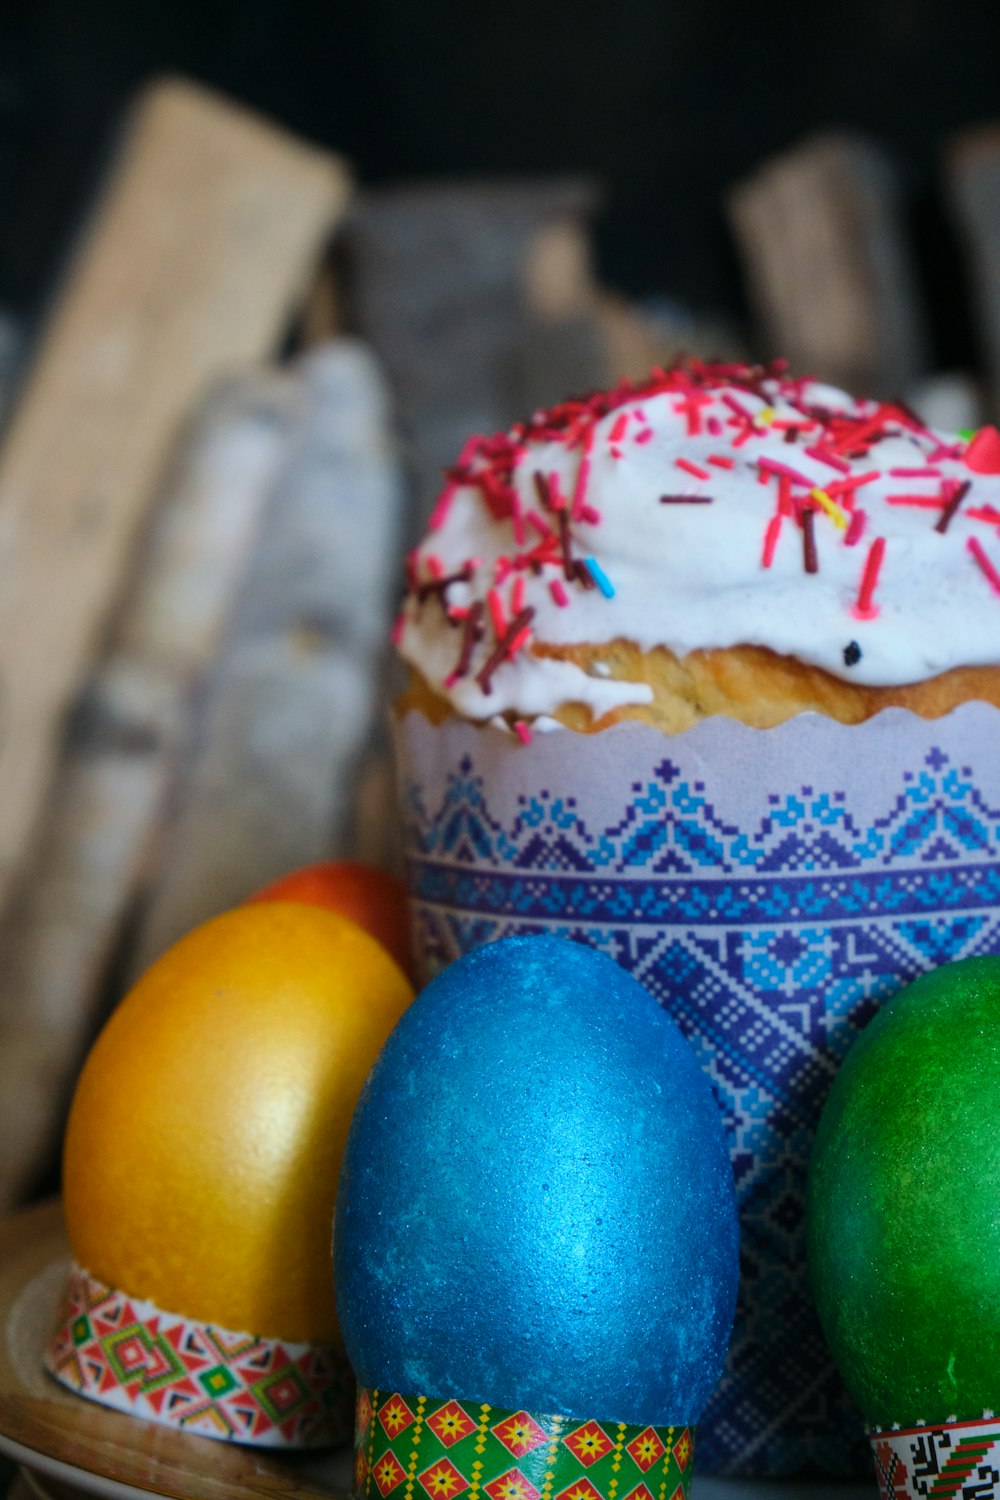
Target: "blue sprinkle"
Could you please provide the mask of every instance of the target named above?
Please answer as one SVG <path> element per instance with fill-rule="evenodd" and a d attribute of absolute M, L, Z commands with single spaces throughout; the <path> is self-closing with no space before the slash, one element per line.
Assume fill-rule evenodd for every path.
<path fill-rule="evenodd" d="M 588 569 L 591 573 L 601 592 L 609 599 L 615 596 L 615 588 L 603 570 L 593 557 L 587 557 L 585 561 Z"/>

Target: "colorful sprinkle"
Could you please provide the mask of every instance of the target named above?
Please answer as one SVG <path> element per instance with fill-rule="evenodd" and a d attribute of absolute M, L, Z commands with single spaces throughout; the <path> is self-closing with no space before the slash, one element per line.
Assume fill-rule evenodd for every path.
<path fill-rule="evenodd" d="M 762 555 L 762 567 L 766 569 L 772 566 L 774 556 L 782 525 L 783 515 L 779 512 L 771 517 L 765 531 Z"/>
<path fill-rule="evenodd" d="M 994 592 L 1000 595 L 1000 574 L 988 557 L 978 539 L 971 535 L 967 540 L 967 546 Z"/>
<path fill-rule="evenodd" d="M 818 573 L 819 567 L 815 536 L 815 511 L 807 507 L 802 510 L 801 521 L 803 541 L 803 561 L 805 572 L 812 574 Z"/>
<path fill-rule="evenodd" d="M 710 476 L 708 471 L 684 457 L 678 457 L 674 460 L 675 466 L 686 472 L 693 477 L 700 480 L 707 480 Z"/>
<path fill-rule="evenodd" d="M 935 526 L 935 531 L 941 534 L 945 534 L 951 521 L 954 517 L 963 500 L 971 488 L 971 481 L 965 481 L 955 486 Z"/>
<path fill-rule="evenodd" d="M 876 618 L 879 612 L 872 599 L 878 582 L 886 547 L 885 537 L 879 536 L 872 543 L 866 558 L 857 600 L 852 611 L 855 617 L 860 620 L 870 620 Z"/>
<path fill-rule="evenodd" d="M 586 557 L 586 566 L 601 592 L 607 598 L 613 598 L 615 594 L 615 589 L 607 575 L 601 567 L 593 557 Z"/>

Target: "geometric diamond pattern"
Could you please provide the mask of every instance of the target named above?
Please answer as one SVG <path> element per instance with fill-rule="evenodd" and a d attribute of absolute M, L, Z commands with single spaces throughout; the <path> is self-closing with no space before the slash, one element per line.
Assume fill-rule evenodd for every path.
<path fill-rule="evenodd" d="M 531 746 L 453 720 L 435 729 L 414 715 L 400 725 L 405 848 L 424 981 L 471 948 L 510 934 L 545 931 L 592 945 L 634 974 L 674 1018 L 712 1080 L 733 1144 L 744 1273 L 727 1368 L 698 1425 L 702 1470 L 773 1478 L 807 1473 L 867 1479 L 871 1462 L 861 1416 L 836 1373 L 818 1323 L 806 1274 L 803 1222 L 806 1171 L 815 1125 L 834 1074 L 854 1039 L 886 998 L 915 976 L 953 958 L 1000 953 L 1000 768 L 996 709 L 974 702 L 939 720 L 925 721 L 896 709 L 853 727 L 809 715 L 767 732 L 712 718 L 675 737 L 632 723 L 602 732 L 599 776 L 571 732 L 536 736 Z"/>
<path fill-rule="evenodd" d="M 628 1446 L 628 1451 L 642 1472 L 646 1473 L 657 1461 L 662 1455 L 662 1445 L 654 1428 L 646 1427 Z"/>
<path fill-rule="evenodd" d="M 457 1402 L 452 1401 L 437 1409 L 427 1421 L 443 1446 L 448 1447 L 475 1430 L 476 1424 Z"/>
<path fill-rule="evenodd" d="M 526 1411 L 521 1410 L 500 1421 L 491 1423 L 491 1430 L 495 1437 L 515 1456 L 520 1457 L 549 1441 L 547 1433 Z"/>
<path fill-rule="evenodd" d="M 584 1467 L 588 1468 L 609 1452 L 615 1446 L 600 1426 L 592 1421 L 578 1427 L 563 1438 L 564 1443 Z"/>
<path fill-rule="evenodd" d="M 354 1383 L 342 1355 L 333 1347 L 260 1338 L 183 1318 L 110 1288 L 75 1266 L 70 1271 L 57 1329 L 43 1357 L 46 1366 L 56 1379 L 81 1395 L 130 1414 L 221 1440 L 283 1448 L 325 1445 L 343 1440 L 349 1432 Z"/>
<path fill-rule="evenodd" d="M 492 1500 L 611 1500 L 627 1492 L 632 1500 L 687 1500 L 693 1437 L 689 1429 L 590 1422 L 580 1424 L 563 1417 L 506 1410 L 474 1402 L 386 1394 L 360 1388 L 357 1400 L 355 1471 L 357 1500 L 403 1500 L 403 1494 L 422 1500 L 453 1500 L 472 1488 Z M 386 1424 L 382 1412 L 401 1414 Z"/>

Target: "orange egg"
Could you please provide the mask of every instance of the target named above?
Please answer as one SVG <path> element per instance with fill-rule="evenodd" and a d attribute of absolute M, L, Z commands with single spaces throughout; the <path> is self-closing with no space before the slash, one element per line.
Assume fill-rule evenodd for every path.
<path fill-rule="evenodd" d="M 77 1261 L 101 1281 L 174 1313 L 262 1336 L 319 1343 L 339 1340 L 332 1293 L 331 1232 L 339 1164 L 354 1104 L 382 1043 L 412 998 L 411 986 L 381 945 L 351 921 L 320 907 L 274 901 L 235 908 L 196 928 L 153 964 L 113 1013 L 89 1054 L 72 1103 L 64 1154 L 64 1209 L 71 1248 Z"/>
<path fill-rule="evenodd" d="M 412 976 L 413 969 L 410 940 L 408 894 L 403 882 L 385 870 L 359 862 L 343 861 L 323 861 L 293 870 L 254 893 L 248 901 L 292 900 L 325 907 L 351 918 L 385 946 L 405 972 Z"/>

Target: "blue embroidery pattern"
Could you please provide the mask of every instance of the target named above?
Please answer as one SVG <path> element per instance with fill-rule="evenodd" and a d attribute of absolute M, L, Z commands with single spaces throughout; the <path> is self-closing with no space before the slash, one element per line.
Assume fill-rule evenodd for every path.
<path fill-rule="evenodd" d="M 841 792 L 807 786 L 769 798 L 756 826 L 739 828 L 719 817 L 705 782 L 685 779 L 668 757 L 649 779 L 624 786 L 622 815 L 609 826 L 590 826 L 573 799 L 545 792 L 520 798 L 516 816 L 505 825 L 492 815 L 483 779 L 468 755 L 454 768 L 439 807 L 426 807 L 415 785 L 404 789 L 407 847 L 420 945 L 433 972 L 472 947 L 513 932 L 547 930 L 597 947 L 632 971 L 675 1017 L 713 1081 L 731 1133 L 742 1229 L 743 1275 L 736 1329 L 726 1374 L 698 1429 L 699 1466 L 721 1473 L 867 1475 L 871 1465 L 858 1414 L 833 1371 L 808 1293 L 802 1232 L 805 1174 L 815 1121 L 840 1060 L 882 999 L 927 968 L 966 955 L 1000 952 L 1000 809 L 986 804 L 969 769 L 933 748 L 869 827 L 856 826 Z"/>

